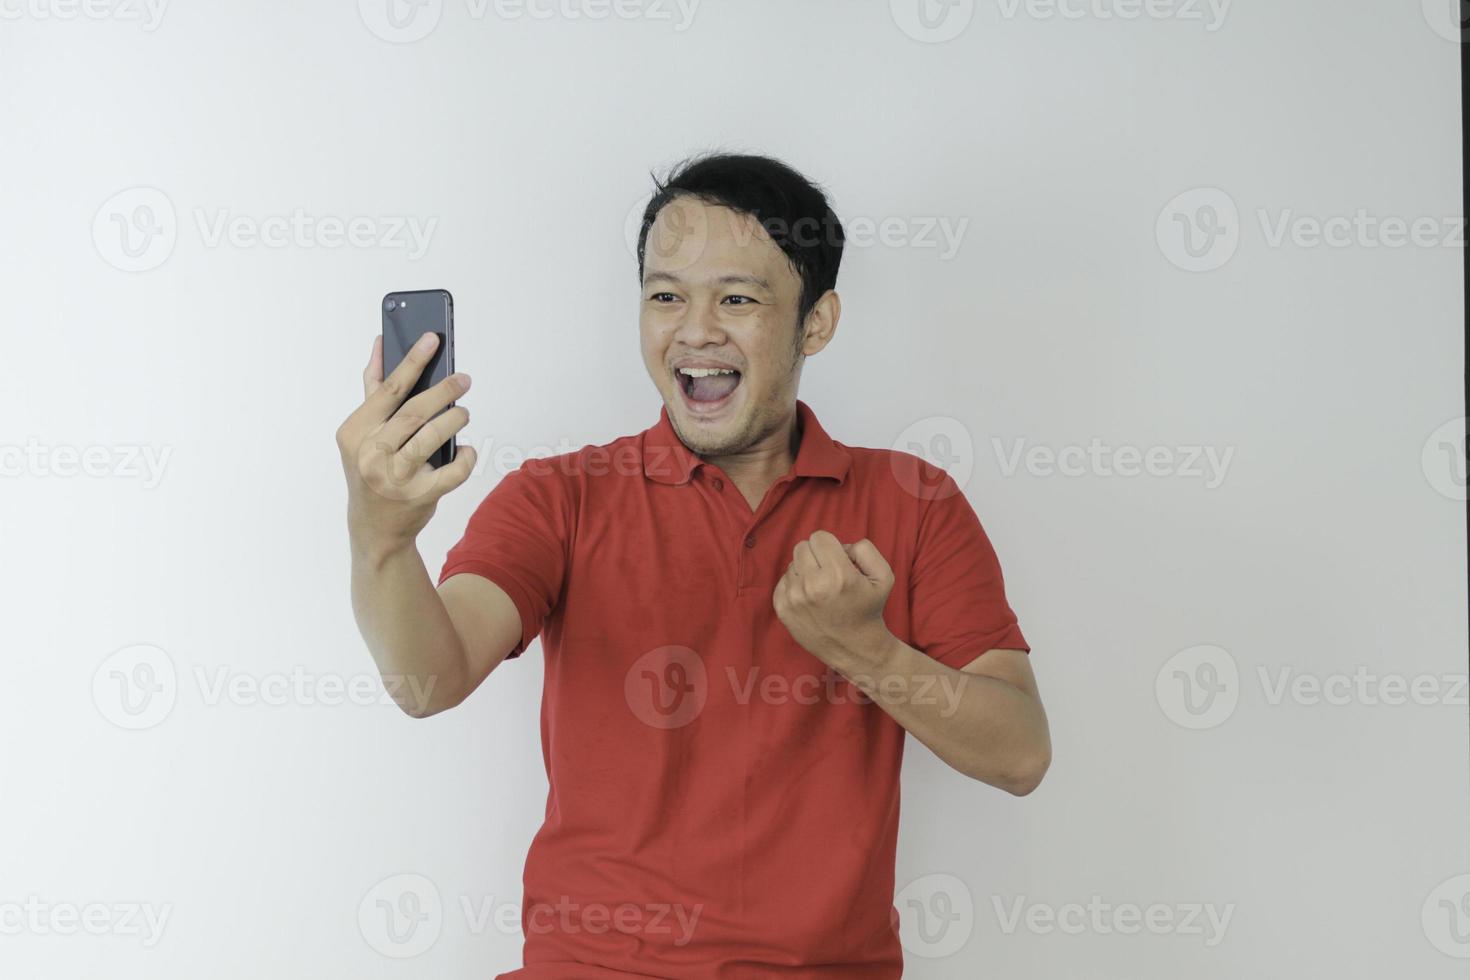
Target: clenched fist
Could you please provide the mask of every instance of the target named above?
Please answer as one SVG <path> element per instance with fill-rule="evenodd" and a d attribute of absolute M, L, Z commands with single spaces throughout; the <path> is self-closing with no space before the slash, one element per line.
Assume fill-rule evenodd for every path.
<path fill-rule="evenodd" d="M 850 661 L 850 654 L 877 648 L 888 634 L 882 613 L 895 580 L 891 568 L 876 547 L 867 538 L 852 544 L 842 544 L 833 533 L 819 529 L 807 540 L 799 542 L 793 550 L 793 560 L 777 584 L 772 599 L 778 617 L 799 644 L 829 665 Z"/>

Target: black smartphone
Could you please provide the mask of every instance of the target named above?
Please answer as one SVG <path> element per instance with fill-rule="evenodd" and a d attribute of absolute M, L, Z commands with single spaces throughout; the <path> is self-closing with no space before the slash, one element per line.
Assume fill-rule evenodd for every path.
<path fill-rule="evenodd" d="M 382 300 L 383 360 L 383 376 L 387 377 L 403 360 L 410 349 L 424 333 L 438 333 L 439 343 L 427 367 L 420 376 L 405 399 L 411 398 L 425 391 L 454 373 L 453 302 L 451 294 L 446 290 L 416 290 L 387 293 Z M 455 445 L 452 438 L 433 453 L 428 461 L 432 467 L 439 468 L 451 462 L 455 456 Z"/>

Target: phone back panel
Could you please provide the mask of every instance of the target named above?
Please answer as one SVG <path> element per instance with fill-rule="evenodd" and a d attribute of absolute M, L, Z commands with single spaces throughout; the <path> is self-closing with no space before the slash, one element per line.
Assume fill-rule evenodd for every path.
<path fill-rule="evenodd" d="M 407 352 L 424 333 L 435 333 L 439 335 L 440 342 L 428 365 L 414 385 L 405 400 L 425 391 L 454 373 L 453 340 L 453 302 L 451 294 L 445 290 L 420 290 L 389 293 L 383 297 L 382 305 L 384 376 L 390 374 L 403 360 Z M 428 462 L 437 468 L 453 460 L 453 443 L 452 439 L 433 454 Z"/>

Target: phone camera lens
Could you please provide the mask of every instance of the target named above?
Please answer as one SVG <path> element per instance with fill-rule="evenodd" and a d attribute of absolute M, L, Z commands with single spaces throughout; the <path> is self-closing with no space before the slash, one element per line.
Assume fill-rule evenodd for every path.
<path fill-rule="evenodd" d="M 385 302 L 385 309 L 390 312 L 394 311 L 397 307 L 397 302 L 393 299 L 387 299 Z"/>

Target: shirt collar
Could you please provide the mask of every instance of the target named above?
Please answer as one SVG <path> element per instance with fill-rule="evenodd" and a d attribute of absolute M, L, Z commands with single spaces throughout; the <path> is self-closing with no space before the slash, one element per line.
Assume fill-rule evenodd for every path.
<path fill-rule="evenodd" d="M 669 418 L 666 406 L 661 406 L 658 422 L 640 435 L 640 449 L 645 476 L 656 482 L 674 485 L 688 483 L 696 469 L 706 464 L 680 440 Z M 851 455 L 823 429 L 811 408 L 798 398 L 797 415 L 802 437 L 791 473 L 796 476 L 828 477 L 841 484 L 850 468 Z"/>

